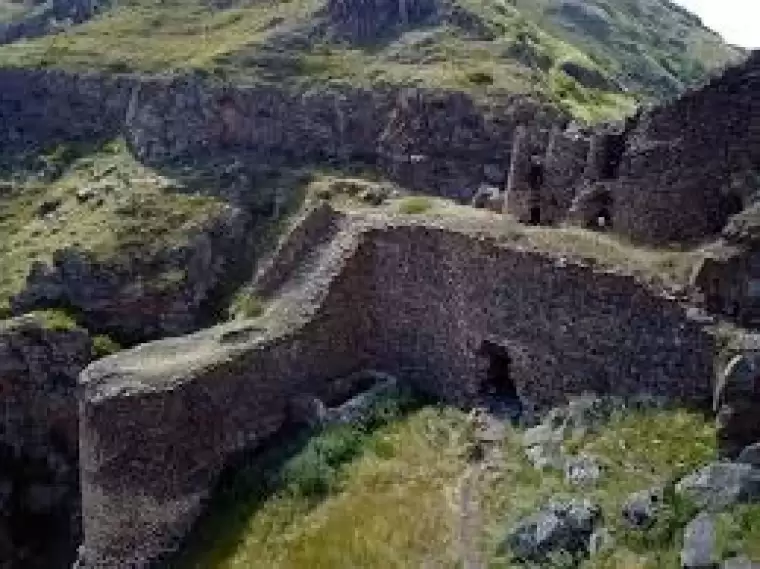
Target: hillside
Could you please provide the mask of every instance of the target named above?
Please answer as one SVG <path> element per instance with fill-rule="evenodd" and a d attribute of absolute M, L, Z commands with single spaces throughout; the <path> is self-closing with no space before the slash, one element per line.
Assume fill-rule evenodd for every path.
<path fill-rule="evenodd" d="M 73 16 L 53 26 L 32 27 L 28 39 L 18 39 L 0 47 L 0 65 L 57 67 L 162 74 L 200 72 L 235 82 L 289 85 L 302 89 L 310 86 L 339 83 L 365 86 L 412 85 L 463 90 L 482 94 L 496 90 L 525 93 L 546 93 L 586 120 L 622 113 L 639 96 L 669 96 L 704 77 L 712 69 L 740 56 L 742 52 L 723 43 L 694 16 L 659 0 L 607 0 L 591 3 L 549 0 L 424 0 L 408 3 L 408 14 L 399 14 L 397 2 L 362 4 L 332 0 L 294 0 L 271 2 L 236 0 L 209 3 L 202 0 L 127 0 L 111 4 L 91 2 L 85 12 L 79 2 Z M 37 16 L 42 7 L 5 1 L 0 4 L 0 17 L 12 24 Z M 66 2 L 40 3 L 52 10 Z"/>

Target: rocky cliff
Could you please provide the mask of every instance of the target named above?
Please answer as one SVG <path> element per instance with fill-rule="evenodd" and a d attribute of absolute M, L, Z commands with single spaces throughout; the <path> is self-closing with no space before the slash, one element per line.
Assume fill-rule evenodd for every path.
<path fill-rule="evenodd" d="M 79 373 L 92 358 L 92 341 L 85 330 L 74 327 L 70 329 L 53 329 L 43 316 L 31 316 L 0 323 L 0 458 L 2 465 L 0 476 L 0 564 L 11 567 L 26 567 L 30 569 L 68 568 L 73 561 L 81 535 L 78 459 L 79 450 L 77 380 Z"/>

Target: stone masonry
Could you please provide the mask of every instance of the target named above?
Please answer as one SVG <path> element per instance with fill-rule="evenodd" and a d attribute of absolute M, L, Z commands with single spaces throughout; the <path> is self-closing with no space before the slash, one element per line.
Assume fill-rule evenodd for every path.
<path fill-rule="evenodd" d="M 753 190 L 744 181 L 760 170 L 760 51 L 752 54 L 746 62 L 728 69 L 703 87 L 686 93 L 673 101 L 640 112 L 620 125 L 607 125 L 586 133 L 574 126 L 562 131 L 530 127 L 516 131 L 511 170 L 505 209 L 521 220 L 551 224 L 569 219 L 585 225 L 594 225 L 599 213 L 608 217 L 614 231 L 640 242 L 659 244 L 678 241 L 697 241 L 720 233 L 731 215 L 737 213 L 754 199 Z"/>
<path fill-rule="evenodd" d="M 94 363 L 82 376 L 83 392 L 80 427 L 85 566 L 93 568 L 144 567 L 175 549 L 198 516 L 220 471 L 235 452 L 256 446 L 284 425 L 292 398 L 312 394 L 329 402 L 351 388 L 344 379 L 365 368 L 386 372 L 450 401 L 465 403 L 478 396 L 490 362 L 481 349 L 486 341 L 500 346 L 509 355 L 511 376 L 521 397 L 546 405 L 587 390 L 617 394 L 649 393 L 701 404 L 710 400 L 714 341 L 700 324 L 689 319 L 687 308 L 628 276 L 595 269 L 581 261 L 517 248 L 462 220 L 452 228 L 443 222 L 396 220 L 377 216 L 344 218 L 330 243 L 317 245 L 309 261 L 285 283 L 262 320 L 229 324 L 186 337 L 157 341 Z"/>

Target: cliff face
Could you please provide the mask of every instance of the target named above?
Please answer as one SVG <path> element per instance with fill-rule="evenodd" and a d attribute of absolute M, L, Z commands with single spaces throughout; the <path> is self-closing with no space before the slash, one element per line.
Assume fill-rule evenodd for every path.
<path fill-rule="evenodd" d="M 79 449 L 78 425 L 77 376 L 92 358 L 92 343 L 87 333 L 82 329 L 50 330 L 39 318 L 27 317 L 0 323 L 0 456 L 2 463 L 0 474 L 0 563 L 37 569 L 52 568 L 63 569 L 71 566 L 81 535 L 78 459 Z"/>
<path fill-rule="evenodd" d="M 188 333 L 216 320 L 221 298 L 251 257 L 251 218 L 231 206 L 183 245 L 161 249 L 155 255 L 139 250 L 121 252 L 111 259 L 100 260 L 74 249 L 62 250 L 55 255 L 52 265 L 40 263 L 33 266 L 23 291 L 14 297 L 11 302 L 14 312 L 21 314 L 34 309 L 65 306 L 76 311 L 90 330 L 107 333 L 127 344 L 165 336 Z"/>
<path fill-rule="evenodd" d="M 9 43 L 22 39 L 29 39 L 57 32 L 69 25 L 78 24 L 84 22 L 100 12 L 106 6 L 110 4 L 109 0 L 48 0 L 40 2 L 35 2 L 33 7 L 7 22 L 0 22 L 0 44 Z"/>
<path fill-rule="evenodd" d="M 439 15 L 441 8 L 439 0 L 329 0 L 326 9 L 326 14 L 330 31 L 337 36 L 360 42 L 374 41 L 397 31 L 411 26 L 417 27 L 426 23 L 434 23 L 434 19 Z"/>
<path fill-rule="evenodd" d="M 431 193 L 468 200 L 493 170 L 506 171 L 515 126 L 528 123 L 549 124 L 563 116 L 550 106 L 525 96 L 506 97 L 486 103 L 476 103 L 468 94 L 419 89 L 375 91 L 353 89 L 298 93 L 275 89 L 215 87 L 194 79 L 170 81 L 71 75 L 55 72 L 2 71 L 0 81 L 9 87 L 0 94 L 0 111 L 9 118 L 8 127 L 0 133 L 0 150 L 18 154 L 24 147 L 49 145 L 62 140 L 86 140 L 124 134 L 135 154 L 147 163 L 161 163 L 209 157 L 219 153 L 239 153 L 243 159 L 274 163 L 327 163 L 345 165 L 358 162 L 378 166 L 406 185 Z"/>

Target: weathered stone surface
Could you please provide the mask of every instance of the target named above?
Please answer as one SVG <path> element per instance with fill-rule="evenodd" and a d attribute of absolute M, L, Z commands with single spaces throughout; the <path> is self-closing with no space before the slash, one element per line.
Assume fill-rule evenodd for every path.
<path fill-rule="evenodd" d="M 483 234 L 482 221 L 451 220 L 455 228 L 407 218 L 393 220 L 377 215 L 346 219 L 330 242 L 314 248 L 306 272 L 295 271 L 265 316 L 266 326 L 255 322 L 230 324 L 188 336 L 147 344 L 96 363 L 84 373 L 81 429 L 85 556 L 90 564 L 101 567 L 140 565 L 172 548 L 193 522 L 222 467 L 237 450 L 254 447 L 284 424 L 294 395 L 312 394 L 329 405 L 352 390 L 343 379 L 360 369 L 377 369 L 452 401 L 475 400 L 486 379 L 490 361 L 478 351 L 485 338 L 496 338 L 510 350 L 512 379 L 520 396 L 546 405 L 563 402 L 569 393 L 595 392 L 622 395 L 645 393 L 695 401 L 710 397 L 713 338 L 687 317 L 686 308 L 629 277 L 599 271 L 567 259 L 558 264 L 551 255 L 516 249 Z M 587 429 L 604 411 L 580 403 L 571 423 Z"/>
<path fill-rule="evenodd" d="M 91 341 L 84 329 L 50 330 L 39 318 L 28 316 L 0 323 L 0 465 L 0 564 L 6 562 L 31 569 L 63 569 L 69 567 L 81 535 L 78 519 L 80 508 L 77 462 L 78 452 L 78 427 L 76 381 L 80 372 L 91 359 Z"/>
<path fill-rule="evenodd" d="M 439 15 L 439 0 L 329 0 L 326 11 L 331 32 L 335 35 L 359 42 L 365 42 L 381 39 L 400 29 L 413 25 L 418 26 L 431 21 Z"/>
<path fill-rule="evenodd" d="M 514 558 L 522 561 L 545 562 L 554 554 L 565 552 L 574 555 L 588 552 L 590 539 L 601 517 L 601 507 L 588 501 L 572 501 L 564 502 L 556 501 L 549 504 L 533 515 L 520 521 L 515 528 L 511 530 L 504 543 Z"/>
<path fill-rule="evenodd" d="M 713 402 L 713 408 L 717 415 L 718 436 L 722 444 L 722 450 L 728 457 L 734 457 L 747 445 L 760 439 L 760 423 L 757 419 L 760 408 L 760 379 L 758 353 L 755 349 L 743 349 L 743 346 L 738 346 L 736 354 L 721 372 L 716 383 Z M 757 339 L 754 335 L 747 338 L 745 343 L 750 344 L 756 343 Z"/>
<path fill-rule="evenodd" d="M 571 126 L 561 131 L 559 121 L 553 125 L 542 125 L 516 130 L 508 185 L 507 210 L 523 221 L 557 224 L 569 216 L 588 225 L 589 214 L 596 216 L 600 208 L 589 190 L 601 182 L 606 190 L 605 215 L 614 231 L 639 241 L 654 243 L 697 240 L 720 232 L 732 214 L 738 213 L 749 202 L 756 189 L 751 182 L 760 151 L 760 50 L 751 55 L 746 62 L 727 69 L 723 75 L 673 101 L 641 111 L 621 125 L 602 125 L 590 133 Z M 746 236 L 746 230 L 733 231 Z"/>
<path fill-rule="evenodd" d="M 743 449 L 736 460 L 737 463 L 748 464 L 760 470 L 760 441 Z"/>
<path fill-rule="evenodd" d="M 678 493 L 684 496 L 700 508 L 711 511 L 718 511 L 738 503 L 747 503 L 760 501 L 760 472 L 748 464 L 721 462 L 711 464 L 679 481 L 676 487 Z"/>
<path fill-rule="evenodd" d="M 703 512 L 688 524 L 684 532 L 684 543 L 681 553 L 681 564 L 684 569 L 717 569 L 718 565 L 715 521 L 712 515 Z"/>
<path fill-rule="evenodd" d="M 592 485 L 599 481 L 603 474 L 603 468 L 598 458 L 586 455 L 582 455 L 577 457 L 572 457 L 565 462 L 565 479 L 568 483 L 576 485 Z"/>
<path fill-rule="evenodd" d="M 654 525 L 665 503 L 663 489 L 658 487 L 634 493 L 627 499 L 622 508 L 622 518 L 631 526 L 638 529 L 648 529 Z"/>
<path fill-rule="evenodd" d="M 55 32 L 59 29 L 65 29 L 66 25 L 82 23 L 109 5 L 109 0 L 55 0 L 51 2 L 38 3 L 42 4 L 29 15 L 9 22 L 0 22 L 0 44 L 8 43 L 27 38 L 32 38 Z"/>
<path fill-rule="evenodd" d="M 209 313 L 214 310 L 217 297 L 246 257 L 245 251 L 250 245 L 250 216 L 235 208 L 229 207 L 185 244 L 149 253 L 141 250 L 123 251 L 114 259 L 101 260 L 74 249 L 63 249 L 54 255 L 52 266 L 37 264 L 33 266 L 23 291 L 12 299 L 12 308 L 16 314 L 36 309 L 63 306 L 72 307 L 80 312 L 90 329 L 108 333 L 129 344 L 162 336 L 188 333 L 212 321 Z"/>
<path fill-rule="evenodd" d="M 551 105 L 527 96 L 494 93 L 487 102 L 478 102 L 464 93 L 409 88 L 380 90 L 336 89 L 301 93 L 266 87 L 218 87 L 190 77 L 169 80 L 68 74 L 50 71 L 0 70 L 0 114 L 7 119 L 7 127 L 0 131 L 0 150 L 17 155 L 64 140 L 105 139 L 123 133 L 136 157 L 152 164 L 206 158 L 222 153 L 239 154 L 244 162 L 255 160 L 273 164 L 310 162 L 336 164 L 361 163 L 377 166 L 407 188 L 469 201 L 479 186 L 492 177 L 483 166 L 507 172 L 514 131 L 518 125 L 533 124 L 548 128 L 564 116 Z"/>

